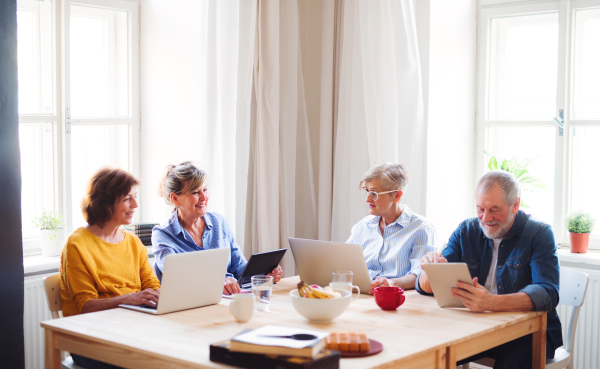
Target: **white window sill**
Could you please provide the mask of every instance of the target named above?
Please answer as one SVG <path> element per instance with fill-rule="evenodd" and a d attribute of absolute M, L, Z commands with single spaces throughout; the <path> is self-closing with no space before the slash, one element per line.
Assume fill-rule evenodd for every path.
<path fill-rule="evenodd" d="M 47 257 L 40 255 L 35 256 L 27 256 L 23 258 L 23 263 L 25 276 L 33 274 L 39 274 L 45 272 L 49 273 L 54 271 L 58 272 L 60 261 L 60 256 L 51 257 Z"/>
<path fill-rule="evenodd" d="M 574 263 L 579 264 L 583 264 L 579 267 L 585 268 L 587 266 L 589 267 L 596 266 L 596 269 L 600 264 L 600 251 L 594 250 L 590 250 L 586 253 L 581 254 L 575 253 L 571 253 L 568 248 L 559 248 L 557 251 L 559 259 L 562 262 Z"/>
<path fill-rule="evenodd" d="M 35 255 L 33 256 L 27 256 L 23 257 L 24 274 L 26 276 L 45 273 L 57 272 L 60 264 L 60 256 L 47 257 L 40 255 Z M 153 258 L 152 250 L 152 246 L 147 246 L 147 251 L 150 258 Z"/>

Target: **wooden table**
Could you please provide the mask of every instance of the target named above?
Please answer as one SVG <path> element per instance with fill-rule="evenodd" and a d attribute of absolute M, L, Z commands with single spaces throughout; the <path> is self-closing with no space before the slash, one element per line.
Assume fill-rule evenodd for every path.
<path fill-rule="evenodd" d="M 60 349 L 127 368 L 230 368 L 209 360 L 209 344 L 231 338 L 245 328 L 257 328 L 267 324 L 274 324 L 327 331 L 359 331 L 384 344 L 384 351 L 377 355 L 363 358 L 341 359 L 340 368 L 455 368 L 457 361 L 533 332 L 533 368 L 545 368 L 546 312 L 512 313 L 474 313 L 464 309 L 440 309 L 432 297 L 422 296 L 414 291 L 406 292 L 406 302 L 396 311 L 381 311 L 372 296 L 360 295 L 339 318 L 328 324 L 311 324 L 292 308 L 288 293 L 299 281 L 297 276 L 283 280 L 274 287 L 270 312 L 256 312 L 250 322 L 242 324 L 236 322 L 228 310 L 229 300 L 225 299 L 216 305 L 157 316 L 120 308 L 111 310 L 42 322 L 45 332 L 46 368 L 60 368 Z"/>

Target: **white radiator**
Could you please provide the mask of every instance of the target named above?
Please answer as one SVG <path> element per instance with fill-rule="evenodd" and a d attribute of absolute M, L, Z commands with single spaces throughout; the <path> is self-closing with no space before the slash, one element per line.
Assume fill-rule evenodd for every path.
<path fill-rule="evenodd" d="M 572 268 L 588 274 L 590 279 L 585 300 L 580 312 L 575 338 L 574 369 L 595 369 L 600 368 L 600 318 L 600 271 L 586 269 Z M 562 324 L 563 332 L 563 341 L 566 342 L 566 333 L 571 311 L 571 307 L 559 304 L 557 311 Z"/>
<path fill-rule="evenodd" d="M 44 369 L 44 331 L 40 326 L 40 322 L 52 319 L 50 312 L 47 305 L 43 284 L 44 277 L 57 273 L 28 277 L 24 279 L 24 328 L 25 350 L 25 369 Z"/>

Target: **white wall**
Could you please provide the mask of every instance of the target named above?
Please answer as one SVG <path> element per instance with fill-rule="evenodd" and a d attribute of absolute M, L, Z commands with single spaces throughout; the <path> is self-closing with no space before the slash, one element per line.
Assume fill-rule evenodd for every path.
<path fill-rule="evenodd" d="M 475 104 L 476 48 L 476 0 L 418 0 L 416 8 L 420 47 L 423 66 L 423 76 L 428 125 L 426 216 L 434 223 L 442 242 L 446 242 L 451 234 L 460 222 L 467 218 L 475 216 L 474 189 L 476 180 L 474 176 Z"/>
<path fill-rule="evenodd" d="M 199 155 L 200 150 L 192 144 L 180 144 L 184 141 L 189 142 L 189 138 L 200 134 L 198 108 L 200 96 L 199 85 L 199 61 L 202 56 L 199 52 L 200 24 L 203 2 L 194 0 L 140 0 L 140 29 L 141 99 L 141 168 L 140 209 L 142 222 L 163 222 L 167 217 L 170 210 L 158 195 L 158 185 L 167 164 L 177 164 L 186 160 L 202 161 Z"/>

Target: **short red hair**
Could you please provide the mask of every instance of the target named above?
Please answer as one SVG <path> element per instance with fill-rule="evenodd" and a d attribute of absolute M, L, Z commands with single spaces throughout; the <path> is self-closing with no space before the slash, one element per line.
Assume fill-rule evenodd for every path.
<path fill-rule="evenodd" d="M 81 208 L 84 218 L 89 225 L 94 225 L 103 226 L 112 218 L 115 202 L 120 198 L 127 195 L 131 190 L 133 186 L 139 185 L 137 178 L 128 172 L 118 168 L 102 167 L 93 175 L 87 184 L 86 188 L 86 192 L 81 202 Z"/>

